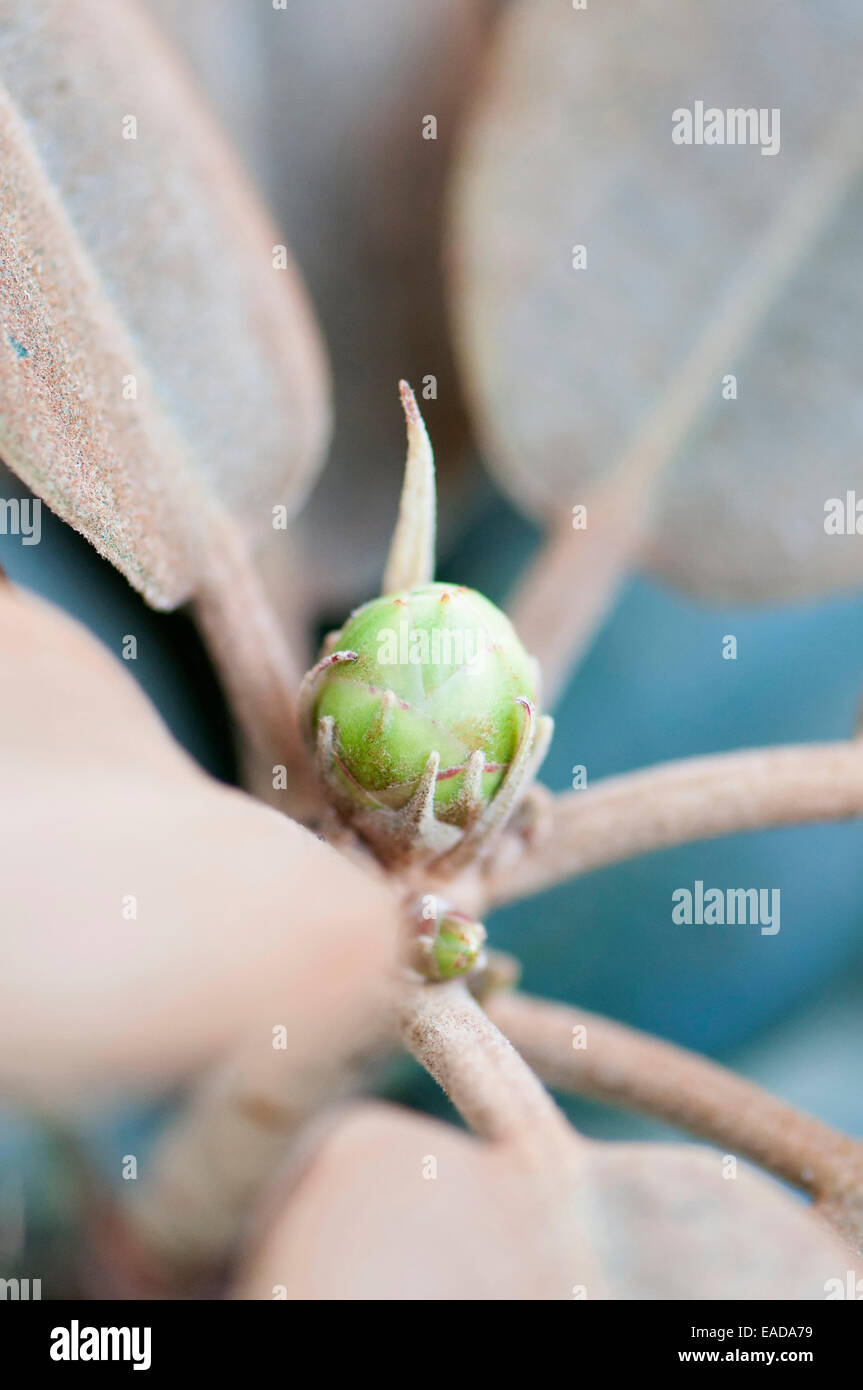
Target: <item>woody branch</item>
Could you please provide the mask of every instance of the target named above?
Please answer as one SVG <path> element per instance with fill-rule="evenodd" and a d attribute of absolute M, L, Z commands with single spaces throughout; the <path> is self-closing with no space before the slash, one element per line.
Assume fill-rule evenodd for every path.
<path fill-rule="evenodd" d="M 863 815 L 863 744 L 856 741 L 780 746 L 682 760 L 607 779 L 583 791 L 558 795 L 553 801 L 546 832 L 529 843 L 514 831 L 509 833 L 485 876 L 485 907 L 496 906 L 537 892 L 602 866 L 675 845 L 734 833 L 814 822 L 849 819 Z"/>

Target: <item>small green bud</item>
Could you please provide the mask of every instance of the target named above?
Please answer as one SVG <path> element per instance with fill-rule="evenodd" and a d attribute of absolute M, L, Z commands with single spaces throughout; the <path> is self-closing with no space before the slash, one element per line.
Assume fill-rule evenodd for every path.
<path fill-rule="evenodd" d="M 430 980 L 443 981 L 459 977 L 467 973 L 480 963 L 486 939 L 486 931 L 483 924 L 448 906 L 441 904 L 438 917 L 423 921 L 421 929 L 415 939 L 412 963 L 418 971 Z"/>
<path fill-rule="evenodd" d="M 452 910 L 439 920 L 437 933 L 432 948 L 432 953 L 438 976 L 443 981 L 463 975 L 473 968 L 478 960 L 486 938 L 484 925 Z"/>

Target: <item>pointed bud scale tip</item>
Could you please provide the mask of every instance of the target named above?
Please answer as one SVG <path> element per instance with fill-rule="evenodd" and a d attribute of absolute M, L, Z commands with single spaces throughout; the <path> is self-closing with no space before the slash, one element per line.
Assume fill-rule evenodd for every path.
<path fill-rule="evenodd" d="M 413 426 L 423 427 L 423 421 L 412 389 L 406 380 L 402 379 L 398 383 L 401 402 L 409 429 Z"/>
<path fill-rule="evenodd" d="M 407 426 L 407 457 L 398 518 L 391 545 L 383 580 L 383 593 L 397 592 L 433 580 L 436 530 L 436 505 L 434 463 L 431 444 L 412 390 L 407 382 L 402 379 L 399 389 Z"/>

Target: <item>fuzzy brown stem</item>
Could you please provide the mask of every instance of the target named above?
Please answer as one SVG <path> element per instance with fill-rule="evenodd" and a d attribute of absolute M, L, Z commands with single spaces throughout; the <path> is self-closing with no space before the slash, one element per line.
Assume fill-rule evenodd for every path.
<path fill-rule="evenodd" d="M 441 1086 L 471 1128 L 483 1139 L 506 1143 L 535 1161 L 562 1150 L 571 1153 L 578 1138 L 541 1083 L 459 980 L 443 984 L 419 984 L 406 986 L 401 1003 L 400 1018 L 402 1035 L 410 1051 Z"/>
<path fill-rule="evenodd" d="M 297 695 L 302 674 L 270 604 L 245 541 L 233 523 L 224 517 L 219 520 L 219 544 L 213 550 L 218 559 L 208 561 L 207 578 L 195 602 L 195 613 L 210 652 L 217 667 L 242 736 L 247 786 L 264 800 L 304 821 L 317 815 L 319 796 L 301 739 L 297 714 Z M 287 790 L 279 792 L 273 790 L 273 768 L 280 765 L 287 769 Z"/>
<path fill-rule="evenodd" d="M 657 1118 L 748 1159 L 809 1194 L 856 1250 L 863 1241 L 863 1144 L 786 1103 L 722 1067 L 684 1049 L 586 1011 L 515 993 L 503 992 L 490 999 L 489 1014 L 547 1085 L 562 1091 L 570 1091 Z"/>
<path fill-rule="evenodd" d="M 558 795 L 553 805 L 549 829 L 532 843 L 520 842 L 514 834 L 506 840 L 488 875 L 486 907 L 512 901 L 602 866 L 675 845 L 734 833 L 811 822 L 840 820 L 863 816 L 863 744 L 856 741 L 763 748 L 682 760 L 607 779 L 584 791 Z"/>

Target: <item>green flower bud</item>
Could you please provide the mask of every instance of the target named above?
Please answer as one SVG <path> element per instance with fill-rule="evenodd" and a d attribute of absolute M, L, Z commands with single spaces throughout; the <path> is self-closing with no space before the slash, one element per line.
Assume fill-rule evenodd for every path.
<path fill-rule="evenodd" d="M 433 583 L 376 599 L 357 609 L 327 644 L 330 651 L 307 680 L 305 715 L 310 732 L 330 731 L 328 780 L 344 810 L 398 812 L 414 806 L 421 795 L 437 823 L 462 831 L 476 823 L 495 798 L 516 761 L 526 763 L 537 733 L 535 668 L 505 615 L 480 594 L 462 586 Z"/>
<path fill-rule="evenodd" d="M 505 615 L 480 594 L 461 586 L 432 582 L 436 509 L 432 448 L 409 383 L 398 384 L 407 425 L 408 449 L 399 513 L 383 577 L 387 593 L 353 612 L 341 631 L 330 635 L 322 658 L 303 681 L 299 703 L 300 723 L 316 757 L 324 787 L 333 806 L 389 867 L 409 859 L 446 860 L 450 871 L 485 847 L 504 823 L 542 759 L 551 736 L 552 720 L 537 716 L 537 665 L 529 658 Z"/>

